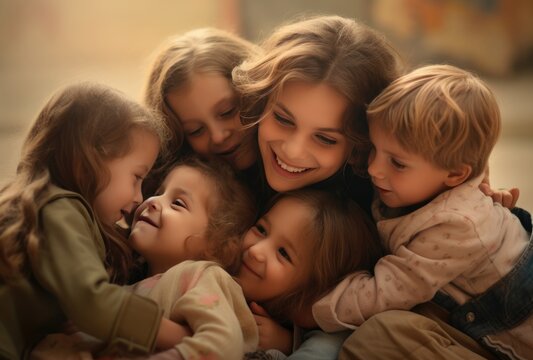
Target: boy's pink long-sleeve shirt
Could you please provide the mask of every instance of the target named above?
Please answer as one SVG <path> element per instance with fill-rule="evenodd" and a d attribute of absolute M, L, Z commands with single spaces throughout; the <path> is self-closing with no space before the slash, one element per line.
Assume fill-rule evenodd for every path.
<path fill-rule="evenodd" d="M 383 244 L 390 254 L 380 259 L 374 268 L 374 276 L 365 272 L 354 273 L 346 278 L 330 293 L 313 306 L 313 316 L 324 331 L 337 331 L 358 326 L 374 314 L 390 309 L 410 309 L 417 304 L 431 300 L 438 290 L 442 290 L 461 304 L 486 290 L 511 270 L 529 241 L 529 236 L 515 216 L 477 189 L 482 179 L 478 177 L 442 194 L 426 205 L 407 215 L 388 219 L 381 214 L 379 201 L 374 202 L 373 212 Z"/>

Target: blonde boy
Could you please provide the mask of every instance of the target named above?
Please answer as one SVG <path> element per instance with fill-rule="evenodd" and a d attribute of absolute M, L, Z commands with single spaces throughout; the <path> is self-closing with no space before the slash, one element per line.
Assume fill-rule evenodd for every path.
<path fill-rule="evenodd" d="M 519 221 L 510 211 L 483 194 L 479 189 L 490 153 L 499 135 L 501 124 L 500 114 L 494 95 L 482 81 L 470 73 L 451 66 L 435 65 L 420 68 L 398 79 L 370 104 L 368 110 L 369 134 L 374 147 L 369 159 L 369 172 L 379 197 L 373 204 L 373 212 L 383 244 L 390 254 L 379 260 L 372 276 L 367 273 L 356 273 L 343 280 L 334 291 L 313 306 L 314 317 L 324 330 L 336 330 L 360 324 L 374 314 L 388 309 L 407 309 L 434 298 L 451 311 L 452 324 L 502 355 L 522 359 L 533 354 L 533 322 L 530 315 L 533 307 L 533 281 L 530 275 L 533 268 L 533 248 L 528 234 Z"/>

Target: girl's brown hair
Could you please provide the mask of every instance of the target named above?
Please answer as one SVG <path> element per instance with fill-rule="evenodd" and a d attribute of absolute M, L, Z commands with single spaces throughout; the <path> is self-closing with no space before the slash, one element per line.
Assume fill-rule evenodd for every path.
<path fill-rule="evenodd" d="M 309 306 L 332 289 L 347 275 L 358 270 L 371 270 L 377 261 L 383 254 L 375 224 L 357 204 L 347 198 L 325 191 L 310 189 L 303 189 L 290 192 L 278 194 L 270 208 L 280 199 L 291 198 L 300 201 L 313 211 L 314 215 L 305 234 L 309 248 L 309 252 L 314 257 L 309 262 L 309 276 L 303 284 L 289 294 L 285 294 L 263 304 L 270 314 L 279 320 L 292 319 L 294 314 Z"/>
<path fill-rule="evenodd" d="M 108 184 L 110 177 L 106 165 L 106 161 L 126 155 L 130 149 L 130 133 L 132 129 L 141 129 L 157 135 L 161 140 L 162 147 L 169 132 L 159 117 L 115 90 L 102 85 L 85 83 L 69 86 L 55 94 L 47 103 L 38 115 L 23 143 L 22 152 L 15 179 L 0 190 L 0 276 L 7 281 L 27 272 L 29 258 L 38 256 L 39 241 L 42 241 L 38 224 L 38 205 L 52 184 L 79 194 L 92 206 L 96 197 Z M 106 266 L 113 281 L 120 282 L 125 281 L 132 255 L 123 238 L 114 227 L 102 224 L 97 218 L 106 245 Z"/>
<path fill-rule="evenodd" d="M 186 166 L 197 170 L 209 180 L 215 190 L 215 194 L 210 199 L 207 227 L 205 234 L 208 249 L 206 254 L 206 259 L 218 262 L 228 272 L 233 275 L 239 270 L 241 260 L 243 235 L 254 223 L 257 217 L 257 210 L 250 191 L 244 183 L 239 180 L 234 170 L 228 163 L 218 159 L 201 159 L 194 155 L 190 155 L 181 159 L 171 167 L 170 171 L 179 166 Z"/>
<path fill-rule="evenodd" d="M 334 16 L 319 16 L 279 27 L 262 45 L 263 52 L 253 56 L 233 70 L 233 82 L 242 99 L 241 117 L 244 123 L 249 124 L 257 123 L 287 82 L 294 81 L 303 81 L 314 84 L 325 83 L 331 86 L 347 98 L 351 104 L 345 115 L 345 133 L 355 144 L 351 157 L 351 161 L 357 170 L 366 169 L 366 165 L 369 147 L 368 132 L 366 124 L 366 106 L 393 80 L 400 74 L 399 55 L 381 34 L 351 19 Z"/>
<path fill-rule="evenodd" d="M 150 72 L 145 85 L 144 99 L 147 106 L 161 113 L 172 132 L 172 137 L 169 144 L 174 159 L 184 154 L 190 153 L 191 149 L 184 143 L 184 130 L 179 120 L 167 104 L 166 97 L 170 92 L 188 85 L 194 73 L 214 73 L 222 75 L 231 82 L 231 75 L 233 68 L 239 64 L 246 58 L 258 50 L 255 45 L 237 36 L 225 31 L 213 28 L 201 28 L 169 39 L 163 43 L 156 53 L 157 55 L 153 63 L 150 67 Z"/>

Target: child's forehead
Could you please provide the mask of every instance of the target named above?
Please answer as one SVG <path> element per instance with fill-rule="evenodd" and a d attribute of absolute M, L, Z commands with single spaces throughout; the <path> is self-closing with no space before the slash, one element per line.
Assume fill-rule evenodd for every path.
<path fill-rule="evenodd" d="M 171 185 L 176 183 L 193 181 L 198 179 L 209 178 L 198 168 L 190 165 L 184 164 L 182 165 L 178 165 L 169 171 L 163 182 L 163 185 Z"/>
<path fill-rule="evenodd" d="M 186 187 L 189 191 L 193 193 L 201 191 L 204 192 L 213 192 L 216 187 L 212 179 L 204 174 L 200 169 L 187 165 L 179 165 L 174 168 L 168 173 L 163 182 L 160 189 L 160 192 L 167 191 L 177 188 L 181 188 Z"/>
<path fill-rule="evenodd" d="M 298 198 L 290 197 L 283 197 L 276 202 L 264 217 L 268 219 L 272 226 L 276 226 L 286 230 L 291 229 L 295 233 L 304 233 L 311 227 L 313 222 L 315 213 L 312 208 L 311 205 Z"/>

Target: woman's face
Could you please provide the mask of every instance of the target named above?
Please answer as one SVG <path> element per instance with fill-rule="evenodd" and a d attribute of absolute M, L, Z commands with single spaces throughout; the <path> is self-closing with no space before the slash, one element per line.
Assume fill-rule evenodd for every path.
<path fill-rule="evenodd" d="M 268 184 L 276 191 L 282 192 L 296 189 L 319 182 L 328 178 L 337 172 L 345 163 L 350 153 L 352 146 L 346 137 L 343 130 L 343 120 L 348 104 L 348 99 L 327 84 L 314 84 L 303 82 L 292 82 L 285 85 L 276 101 L 270 106 L 259 124 L 258 135 L 259 147 Z"/>
<path fill-rule="evenodd" d="M 253 143 L 253 137 L 249 131 L 244 131 L 240 121 L 240 116 L 238 99 L 228 79 L 218 73 L 194 73 L 187 85 L 171 92 L 166 96 L 166 100 L 172 110 L 182 124 L 185 134 L 185 138 L 195 153 L 205 157 L 219 157 L 227 161 L 237 170 L 246 169 L 256 161 L 256 152 Z"/>

